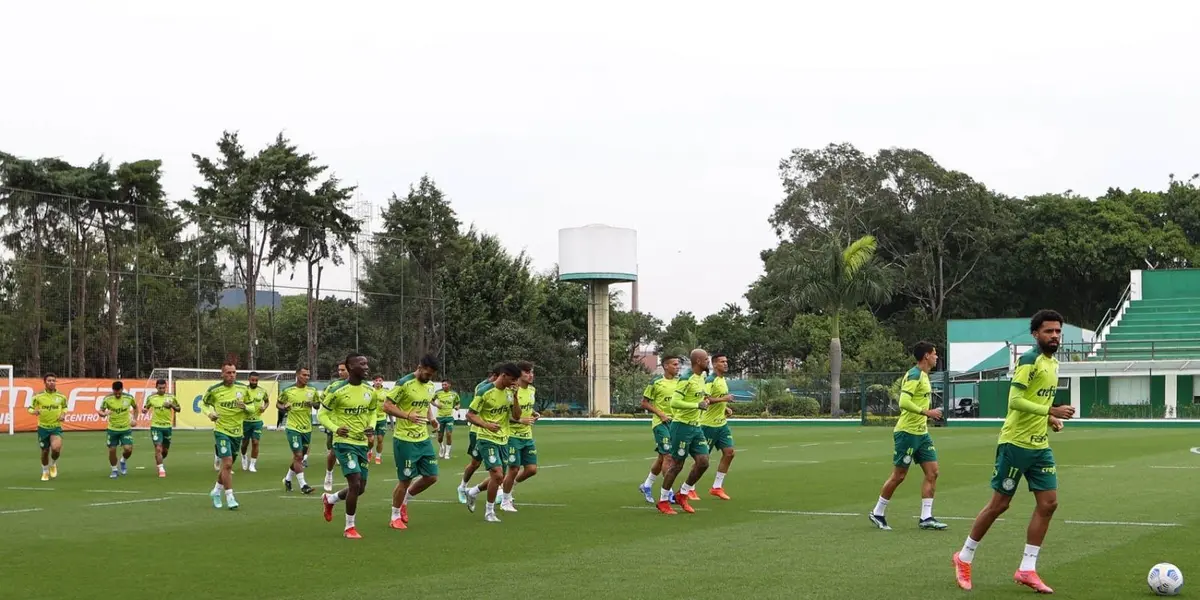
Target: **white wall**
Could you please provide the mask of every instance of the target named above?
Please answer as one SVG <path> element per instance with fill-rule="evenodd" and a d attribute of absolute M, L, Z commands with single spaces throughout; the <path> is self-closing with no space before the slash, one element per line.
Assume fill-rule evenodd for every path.
<path fill-rule="evenodd" d="M 950 363 L 947 368 L 951 371 L 966 371 L 1005 347 L 1005 342 L 955 342 L 950 344 Z"/>

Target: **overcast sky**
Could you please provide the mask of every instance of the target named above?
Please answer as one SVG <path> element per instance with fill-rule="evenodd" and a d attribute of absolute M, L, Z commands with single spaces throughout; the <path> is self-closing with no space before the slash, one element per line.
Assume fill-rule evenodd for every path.
<path fill-rule="evenodd" d="M 893 146 L 918 148 L 1002 192 L 1017 195 L 1068 190 L 1095 196 L 1111 186 L 1161 189 L 1169 175 L 1200 172 L 1200 82 L 1196 39 L 1200 3 L 982 2 L 497 2 L 51 1 L 3 3 L 0 49 L 6 57 L 0 101 L 0 149 L 29 158 L 55 155 L 82 165 L 103 154 L 114 162 L 161 157 L 171 198 L 187 198 L 198 179 L 190 153 L 212 154 L 222 129 L 239 130 L 249 151 L 256 151 L 282 131 L 377 204 L 428 173 L 449 196 L 461 219 L 498 235 L 511 251 L 528 250 L 540 270 L 557 262 L 557 229 L 595 223 L 637 228 L 642 309 L 667 320 L 681 309 L 704 315 L 737 301 L 762 270 L 758 252 L 776 243 L 766 220 L 781 195 L 777 163 L 793 149 L 848 141 L 867 151 Z M 351 288 L 346 271 L 326 276 L 326 287 Z"/>

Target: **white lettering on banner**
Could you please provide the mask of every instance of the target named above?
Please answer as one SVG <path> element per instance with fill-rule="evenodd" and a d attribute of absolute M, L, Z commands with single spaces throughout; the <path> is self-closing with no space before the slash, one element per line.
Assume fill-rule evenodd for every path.
<path fill-rule="evenodd" d="M 76 388 L 71 390 L 68 400 L 68 411 L 74 412 L 76 402 L 91 402 L 99 411 L 100 403 L 104 397 L 112 393 L 111 388 L 96 387 L 94 388 Z M 156 392 L 155 388 L 129 388 L 124 392 L 134 397 L 135 401 L 140 400 L 143 402 L 147 396 Z"/>
<path fill-rule="evenodd" d="M 24 407 L 28 408 L 31 404 L 34 393 L 33 389 L 29 387 L 13 386 L 13 390 L 16 401 L 11 404 L 14 408 Z M 9 386 L 0 386 L 0 407 L 6 410 L 10 405 L 10 399 L 8 395 Z"/>

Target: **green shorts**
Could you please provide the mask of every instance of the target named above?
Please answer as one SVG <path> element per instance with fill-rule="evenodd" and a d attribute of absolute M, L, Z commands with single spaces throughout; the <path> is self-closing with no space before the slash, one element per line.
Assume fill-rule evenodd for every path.
<path fill-rule="evenodd" d="M 340 443 L 335 443 L 332 448 L 336 458 L 340 464 L 343 475 L 348 476 L 355 473 L 360 474 L 363 480 L 366 481 L 368 475 L 367 458 L 368 446 Z"/>
<path fill-rule="evenodd" d="M 216 455 L 221 458 L 228 457 L 235 457 L 238 455 L 242 441 L 242 437 L 234 437 L 224 433 L 218 432 L 214 432 L 215 449 Z"/>
<path fill-rule="evenodd" d="M 288 444 L 291 450 L 294 454 L 299 453 L 304 453 L 308 448 L 311 442 L 311 432 L 301 432 L 291 429 L 285 429 Z"/>
<path fill-rule="evenodd" d="M 1022 476 L 1026 478 L 1030 492 L 1057 490 L 1056 464 L 1050 448 L 1038 449 L 1028 449 L 1005 443 L 997 446 L 996 459 L 991 485 L 995 491 L 1012 497 Z"/>
<path fill-rule="evenodd" d="M 39 447 L 43 449 L 49 449 L 52 435 L 61 437 L 63 435 L 63 431 L 61 427 L 49 428 L 49 429 L 38 426 L 37 431 L 37 435 Z"/>
<path fill-rule="evenodd" d="M 718 426 L 701 426 L 702 431 L 709 447 L 709 453 L 714 449 L 721 450 L 734 447 L 734 441 L 729 426 L 727 424 Z"/>
<path fill-rule="evenodd" d="M 478 461 L 480 458 L 477 451 L 477 432 L 472 430 L 473 431 L 469 431 L 469 442 L 467 451 L 469 456 Z"/>
<path fill-rule="evenodd" d="M 495 468 L 503 468 L 510 464 L 510 459 L 507 445 L 501 445 L 485 439 L 477 439 L 475 447 L 475 453 L 479 456 L 475 457 L 482 463 L 486 470 L 491 470 Z"/>
<path fill-rule="evenodd" d="M 439 430 L 446 432 L 450 432 L 453 431 L 455 421 L 453 416 L 447 417 L 438 417 L 437 422 L 439 426 Z"/>
<path fill-rule="evenodd" d="M 262 435 L 263 425 L 264 425 L 262 421 L 245 421 L 243 424 L 243 438 L 246 439 L 260 440 Z"/>
<path fill-rule="evenodd" d="M 410 481 L 418 476 L 425 477 L 436 477 L 438 473 L 438 463 L 431 439 L 426 439 L 421 441 L 411 442 L 393 438 L 393 452 L 399 481 Z"/>
<path fill-rule="evenodd" d="M 537 451 L 533 438 L 526 438 L 510 437 L 508 445 L 509 459 L 509 463 L 510 467 L 518 467 L 528 465 L 537 465 Z"/>
<path fill-rule="evenodd" d="M 165 449 L 170 447 L 172 437 L 173 429 L 169 427 L 152 427 L 150 428 L 152 443 L 155 445 L 160 445 Z"/>
<path fill-rule="evenodd" d="M 374 434 L 377 436 L 386 436 L 386 426 L 387 422 L 386 419 L 376 421 L 374 428 Z"/>
<path fill-rule="evenodd" d="M 668 424 L 661 423 L 653 427 L 652 431 L 655 441 L 655 451 L 660 455 L 670 455 L 670 430 Z"/>
<path fill-rule="evenodd" d="M 928 462 L 937 462 L 936 450 L 929 433 L 919 435 L 896 430 L 893 434 L 894 440 L 894 457 L 893 462 L 896 467 L 908 468 L 913 463 L 922 464 Z"/>
<path fill-rule="evenodd" d="M 106 439 L 107 447 L 112 448 L 119 446 L 132 446 L 133 444 L 132 430 L 120 431 L 106 430 Z"/>
<path fill-rule="evenodd" d="M 709 452 L 706 438 L 701 427 L 673 421 L 670 426 L 670 442 L 667 448 L 677 460 L 685 458 L 689 455 L 694 456 L 702 455 L 706 456 Z"/>

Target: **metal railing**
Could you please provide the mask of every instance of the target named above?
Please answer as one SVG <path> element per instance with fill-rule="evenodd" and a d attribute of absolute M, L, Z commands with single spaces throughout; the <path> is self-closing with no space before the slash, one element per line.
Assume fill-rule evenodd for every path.
<path fill-rule="evenodd" d="M 1096 332 L 1096 338 L 1093 343 L 1093 354 L 1099 350 L 1107 334 L 1106 329 L 1123 314 L 1125 307 L 1130 295 L 1132 283 L 1126 285 L 1116 305 L 1108 309 L 1102 318 Z"/>
<path fill-rule="evenodd" d="M 1193 339 L 1149 340 L 1113 340 L 1101 342 L 1074 342 L 1061 345 L 1056 355 L 1060 362 L 1076 362 L 1121 360 L 1125 361 L 1142 360 L 1170 360 L 1196 358 L 1200 360 L 1200 338 Z M 1010 344 L 1010 365 L 1015 365 L 1020 355 L 1035 347 L 1033 344 Z"/>

